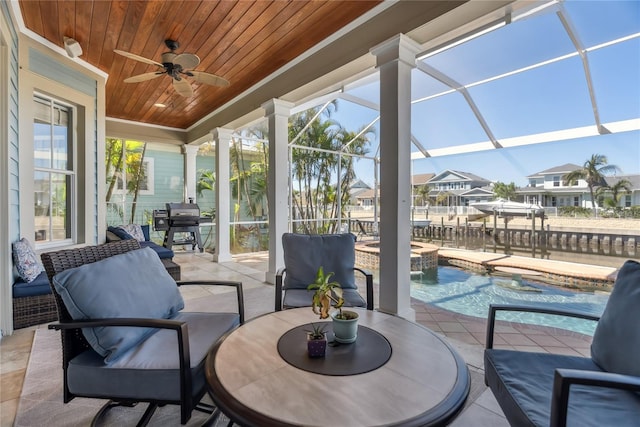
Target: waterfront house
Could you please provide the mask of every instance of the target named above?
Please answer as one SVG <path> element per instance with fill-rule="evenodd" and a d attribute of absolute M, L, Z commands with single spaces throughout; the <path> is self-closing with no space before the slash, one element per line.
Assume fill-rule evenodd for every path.
<path fill-rule="evenodd" d="M 517 189 L 517 194 L 523 196 L 525 203 L 538 204 L 544 207 L 566 207 L 570 206 L 588 208 L 593 207 L 588 186 L 586 180 L 580 179 L 573 183 L 568 182 L 564 177 L 569 173 L 582 168 L 577 165 L 570 163 L 553 167 L 527 176 L 529 182 L 528 186 Z M 617 182 L 624 179 L 630 182 L 630 193 L 624 193 L 618 203 L 618 207 L 628 207 L 640 205 L 640 176 L 636 175 L 607 176 L 600 185 L 611 187 Z M 602 208 L 602 199 L 597 205 Z"/>
<path fill-rule="evenodd" d="M 436 202 L 436 205 L 457 206 L 468 206 L 471 202 L 491 200 L 494 197 L 490 187 L 491 181 L 487 179 L 468 172 L 464 172 L 453 170 L 446 170 L 437 174 L 426 182 L 429 187 L 429 197 Z"/>

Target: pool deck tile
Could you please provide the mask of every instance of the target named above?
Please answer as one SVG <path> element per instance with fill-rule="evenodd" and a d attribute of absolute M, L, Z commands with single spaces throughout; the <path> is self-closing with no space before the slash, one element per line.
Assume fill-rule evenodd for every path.
<path fill-rule="evenodd" d="M 537 344 L 526 336 L 518 333 L 515 334 L 499 334 L 505 341 L 508 345 L 517 346 L 533 346 Z"/>
<path fill-rule="evenodd" d="M 552 336 L 544 334 L 527 334 L 527 337 L 538 345 L 545 347 L 553 347 L 562 346 L 562 342 Z"/>

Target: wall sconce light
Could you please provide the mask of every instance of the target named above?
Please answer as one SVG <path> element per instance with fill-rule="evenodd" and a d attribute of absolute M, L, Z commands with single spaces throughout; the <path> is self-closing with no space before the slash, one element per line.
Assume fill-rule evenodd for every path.
<path fill-rule="evenodd" d="M 79 56 L 82 55 L 83 51 L 81 46 L 78 41 L 68 37 L 64 37 L 64 47 L 69 57 L 74 58 Z"/>

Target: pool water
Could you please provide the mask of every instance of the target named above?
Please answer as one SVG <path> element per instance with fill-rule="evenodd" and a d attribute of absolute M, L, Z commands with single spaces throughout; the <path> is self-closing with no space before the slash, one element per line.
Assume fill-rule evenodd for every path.
<path fill-rule="evenodd" d="M 411 291 L 412 297 L 444 309 L 462 314 L 487 319 L 489 304 L 525 304 L 578 311 L 596 315 L 602 315 L 609 295 L 594 293 L 573 291 L 526 280 L 521 281 L 527 291 L 510 289 L 511 278 L 507 276 L 493 276 L 476 274 L 457 268 L 440 266 L 436 269 L 428 270 L 419 276 L 412 276 Z M 560 328 L 588 335 L 594 334 L 596 322 L 580 319 L 534 313 L 498 312 L 498 319 L 502 320 Z"/>

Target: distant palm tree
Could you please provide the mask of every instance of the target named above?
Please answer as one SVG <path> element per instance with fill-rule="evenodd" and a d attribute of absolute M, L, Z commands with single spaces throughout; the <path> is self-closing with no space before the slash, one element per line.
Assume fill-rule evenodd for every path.
<path fill-rule="evenodd" d="M 631 191 L 631 182 L 625 179 L 621 179 L 611 186 L 603 187 L 603 193 L 607 192 L 611 192 L 612 195 L 610 199 L 605 199 L 605 203 L 608 202 L 609 206 L 613 208 L 617 207 L 618 204 L 623 195 Z"/>
<path fill-rule="evenodd" d="M 494 184 L 493 189 L 494 194 L 496 198 L 500 198 L 509 200 L 513 199 L 517 196 L 516 187 L 514 182 L 507 184 L 499 181 Z"/>
<path fill-rule="evenodd" d="M 588 186 L 594 211 L 595 214 L 597 206 L 595 196 L 595 187 L 606 186 L 606 183 L 604 177 L 610 174 L 620 171 L 618 166 L 608 164 L 607 156 L 599 154 L 593 154 L 584 164 L 582 168 L 571 172 L 565 175 L 564 178 L 570 185 L 574 185 L 580 179 L 585 180 Z"/>

